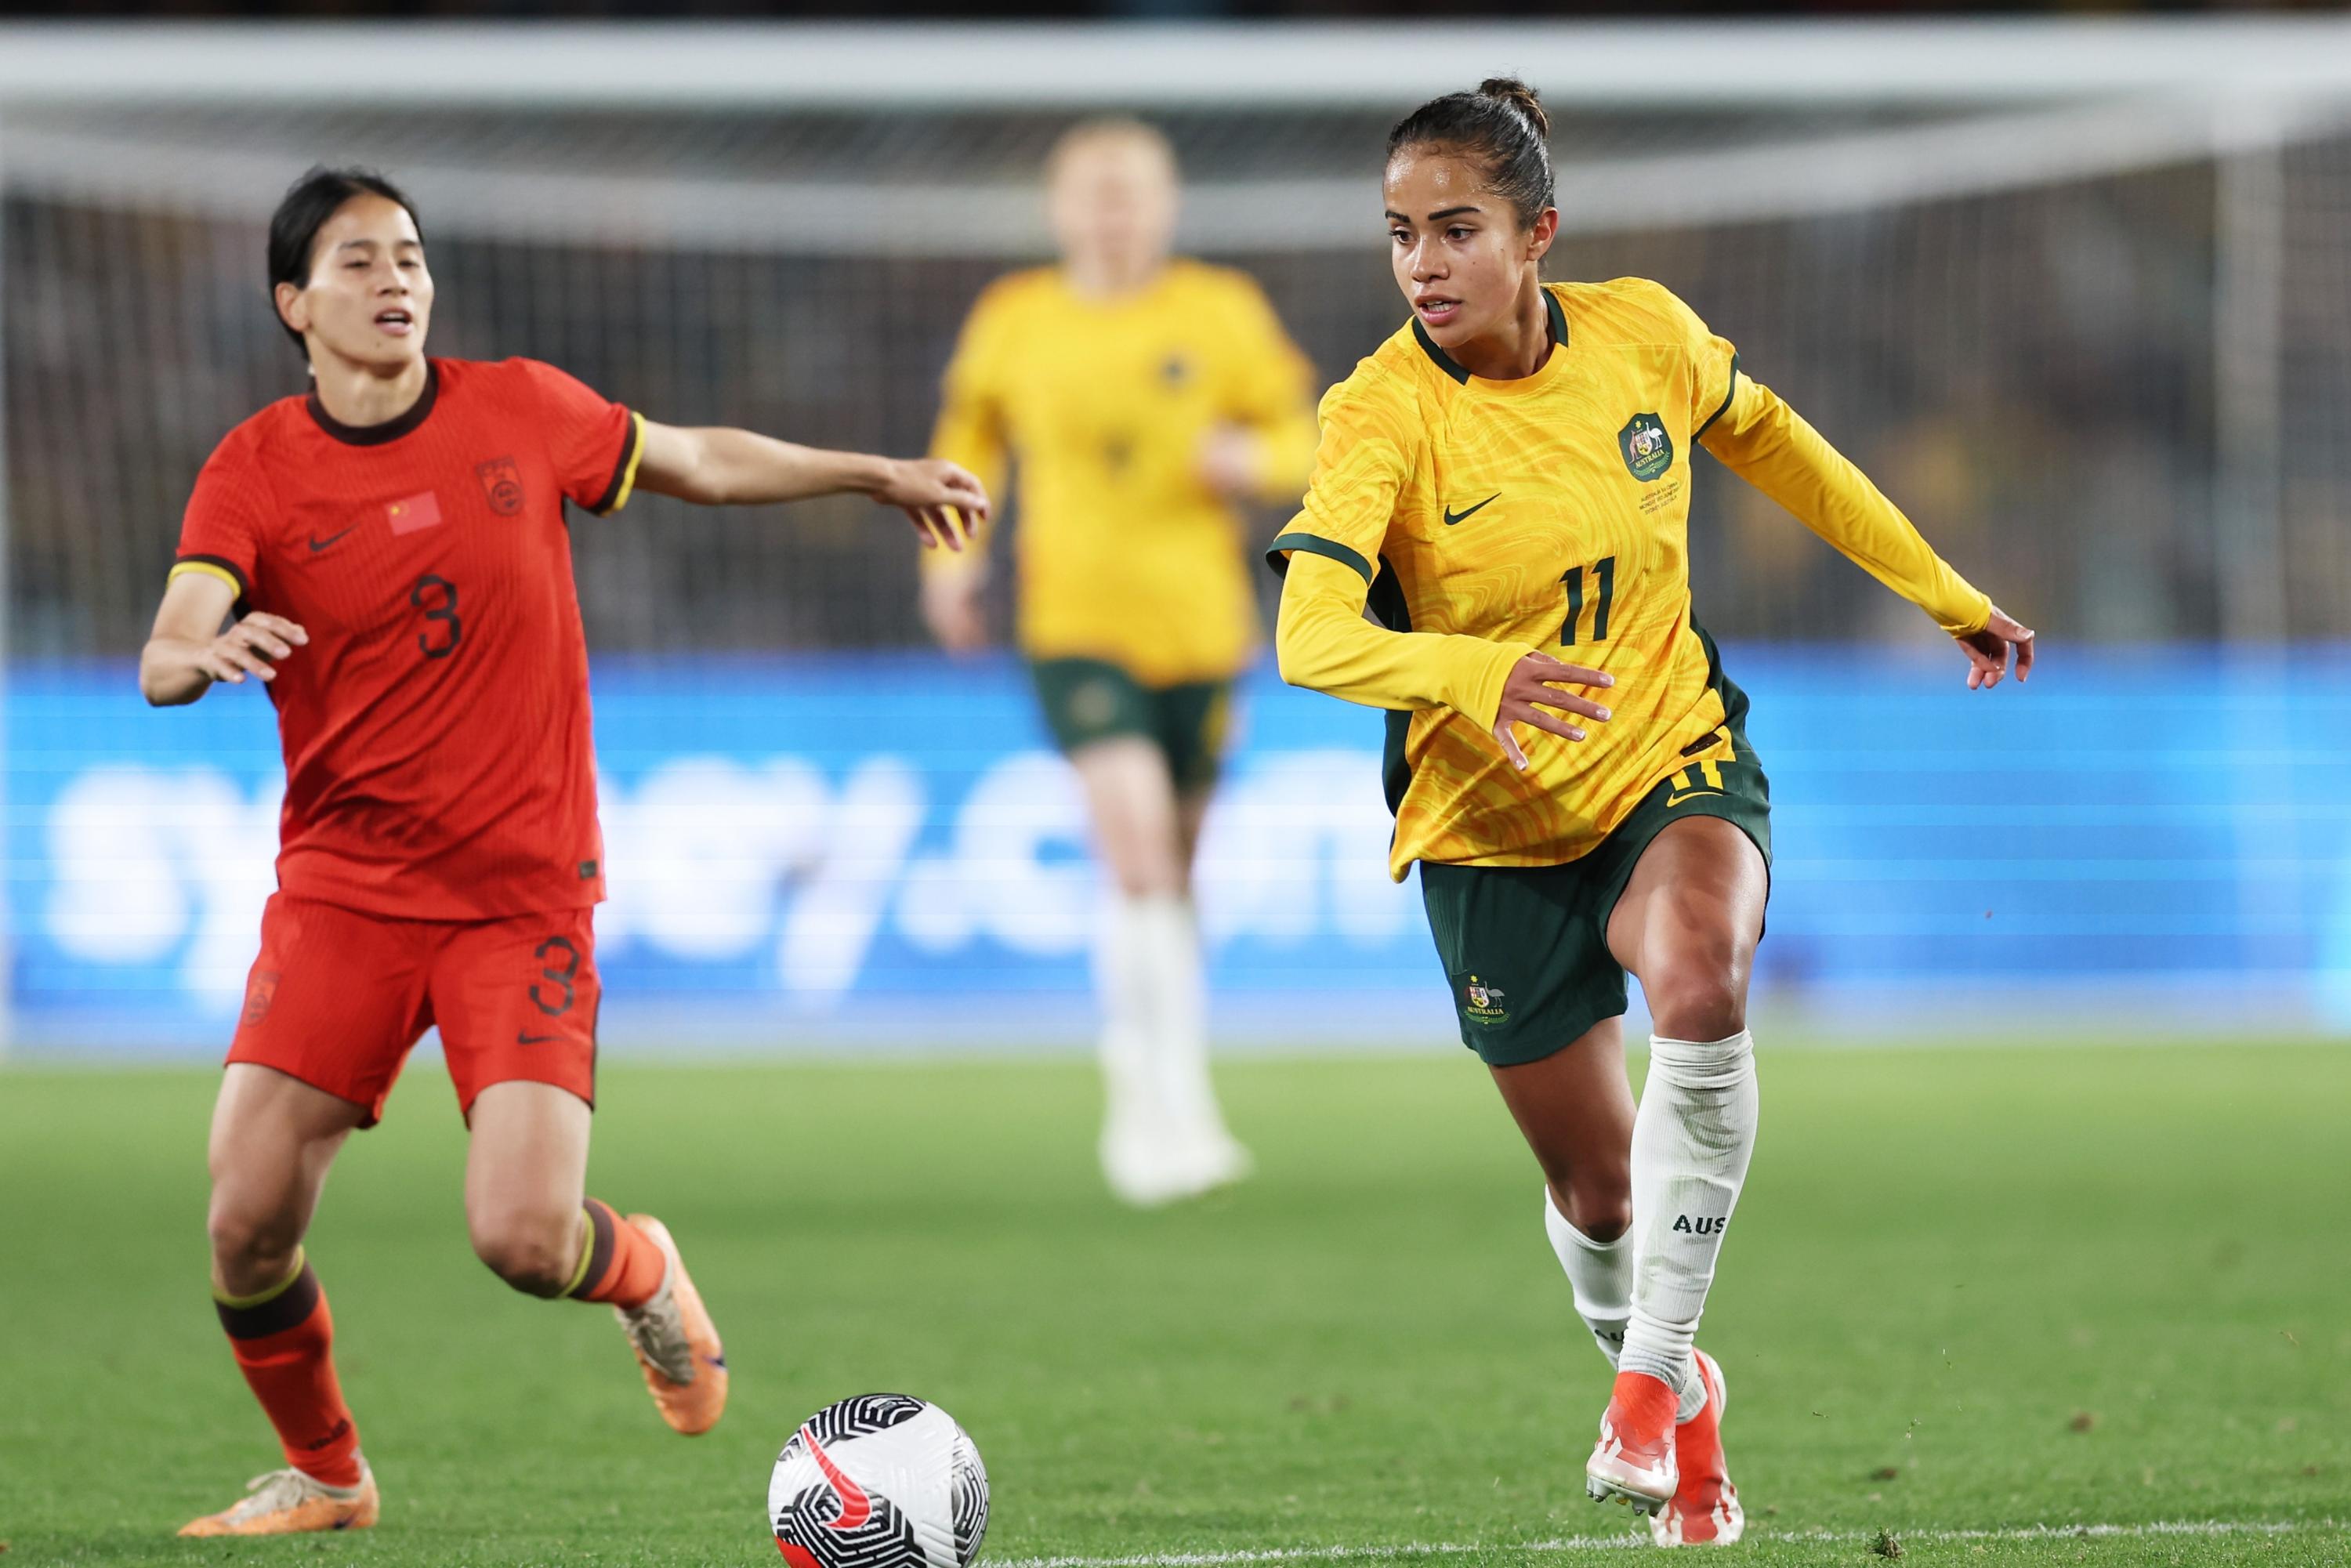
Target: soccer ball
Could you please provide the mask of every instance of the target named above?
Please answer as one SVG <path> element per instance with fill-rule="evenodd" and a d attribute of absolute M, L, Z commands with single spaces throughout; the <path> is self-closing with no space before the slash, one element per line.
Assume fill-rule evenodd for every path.
<path fill-rule="evenodd" d="M 822 1409 L 804 1422 L 778 1457 L 768 1491 L 768 1513 L 778 1546 L 791 1568 L 969 1568 L 984 1536 L 988 1511 L 988 1479 L 975 1444 L 946 1411 L 915 1397 L 874 1393 L 847 1399 Z"/>

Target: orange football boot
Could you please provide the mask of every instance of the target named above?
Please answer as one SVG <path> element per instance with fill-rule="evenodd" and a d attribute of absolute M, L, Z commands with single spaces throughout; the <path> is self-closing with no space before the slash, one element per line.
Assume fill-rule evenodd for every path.
<path fill-rule="evenodd" d="M 1619 1372 L 1601 1423 L 1598 1441 L 1587 1465 L 1587 1494 L 1595 1501 L 1625 1503 L 1652 1517 L 1673 1497 L 1677 1490 L 1676 1425 L 1678 1399 L 1675 1390 L 1660 1379 L 1646 1374 Z"/>
<path fill-rule="evenodd" d="M 652 1298 L 636 1309 L 615 1308 L 640 1362 L 648 1388 L 664 1419 L 681 1435 L 698 1435 L 714 1427 L 723 1413 L 727 1396 L 728 1373 L 719 1335 L 684 1266 L 674 1239 L 661 1220 L 637 1213 L 626 1218 L 660 1248 L 668 1262 L 662 1285 Z"/>
<path fill-rule="evenodd" d="M 1677 1427 L 1675 1444 L 1679 1482 L 1669 1502 L 1649 1521 L 1653 1540 L 1660 1546 L 1708 1543 L 1732 1544 L 1743 1535 L 1744 1514 L 1728 1472 L 1720 1437 L 1720 1421 L 1727 1405 L 1727 1385 L 1718 1364 L 1702 1350 L 1693 1353 L 1707 1398 L 1699 1412 Z"/>
<path fill-rule="evenodd" d="M 371 1528 L 378 1522 L 381 1498 L 371 1474 L 362 1461 L 360 1484 L 350 1488 L 330 1487 L 295 1469 L 279 1469 L 254 1479 L 247 1486 L 248 1496 L 225 1511 L 195 1519 L 176 1532 L 183 1537 L 257 1536 Z"/>

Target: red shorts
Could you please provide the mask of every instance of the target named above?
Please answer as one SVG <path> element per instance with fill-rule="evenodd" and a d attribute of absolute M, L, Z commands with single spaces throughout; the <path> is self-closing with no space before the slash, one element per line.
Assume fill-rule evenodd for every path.
<path fill-rule="evenodd" d="M 601 990 L 593 955 L 592 909 L 587 907 L 483 921 L 426 921 L 375 915 L 279 892 L 269 898 L 262 920 L 262 942 L 227 1061 L 263 1064 L 367 1109 L 365 1126 L 375 1124 L 409 1050 L 428 1026 L 438 1025 L 450 1073 L 464 1113 L 488 1084 L 515 1080 L 551 1083 L 594 1105 L 595 1028 Z"/>

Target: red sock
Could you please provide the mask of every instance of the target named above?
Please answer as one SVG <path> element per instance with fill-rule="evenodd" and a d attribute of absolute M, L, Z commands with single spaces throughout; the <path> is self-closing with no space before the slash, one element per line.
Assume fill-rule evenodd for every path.
<path fill-rule="evenodd" d="M 240 1370 L 274 1426 L 290 1465 L 319 1480 L 337 1488 L 357 1485 L 360 1479 L 358 1432 L 341 1392 L 331 1357 L 332 1321 L 323 1291 L 306 1259 L 287 1283 L 262 1297 L 235 1302 L 216 1300 L 216 1308 Z"/>
<path fill-rule="evenodd" d="M 651 1238 L 600 1200 L 590 1197 L 582 1203 L 590 1229 L 578 1281 L 566 1294 L 580 1300 L 606 1302 L 627 1310 L 641 1306 L 661 1288 L 667 1266 L 666 1257 Z"/>

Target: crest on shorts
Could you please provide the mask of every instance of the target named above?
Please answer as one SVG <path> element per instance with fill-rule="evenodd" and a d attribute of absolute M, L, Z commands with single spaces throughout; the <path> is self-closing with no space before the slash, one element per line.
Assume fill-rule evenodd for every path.
<path fill-rule="evenodd" d="M 1672 440 L 1658 415 L 1652 412 L 1637 413 L 1619 433 L 1618 440 L 1627 468 L 1636 479 L 1646 484 L 1664 476 L 1674 462 Z"/>
<path fill-rule="evenodd" d="M 488 501 L 495 513 L 503 516 L 514 516 L 520 512 L 525 502 L 518 467 L 514 457 L 502 457 L 477 465 L 475 472 L 483 486 Z"/>
<path fill-rule="evenodd" d="M 1091 731 L 1104 728 L 1118 716 L 1118 692 L 1107 679 L 1095 678 L 1083 681 L 1071 692 L 1068 700 L 1068 714 L 1071 722 L 1080 728 Z"/>
<path fill-rule="evenodd" d="M 1471 975 L 1465 988 L 1465 1012 L 1468 1017 L 1481 1023 L 1499 1023 L 1506 1020 L 1508 1014 L 1501 1002 L 1505 993 L 1500 988 L 1486 984 L 1477 975 Z"/>
<path fill-rule="evenodd" d="M 252 974 L 241 1021 L 247 1027 L 257 1026 L 266 1019 L 274 1002 L 275 993 L 281 977 L 279 972 L 257 969 Z"/>

